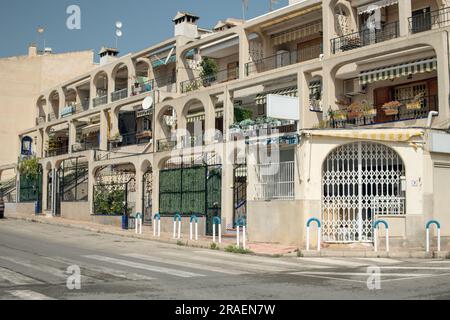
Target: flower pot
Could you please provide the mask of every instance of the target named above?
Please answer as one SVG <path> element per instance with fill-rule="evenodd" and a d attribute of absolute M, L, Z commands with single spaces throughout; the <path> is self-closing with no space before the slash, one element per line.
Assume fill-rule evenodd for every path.
<path fill-rule="evenodd" d="M 390 116 L 397 115 L 398 113 L 398 109 L 386 109 L 384 110 L 385 114 L 385 115 Z"/>
<path fill-rule="evenodd" d="M 406 109 L 411 110 L 417 110 L 421 109 L 422 106 L 420 101 L 416 101 L 416 102 L 407 103 L 406 105 Z"/>

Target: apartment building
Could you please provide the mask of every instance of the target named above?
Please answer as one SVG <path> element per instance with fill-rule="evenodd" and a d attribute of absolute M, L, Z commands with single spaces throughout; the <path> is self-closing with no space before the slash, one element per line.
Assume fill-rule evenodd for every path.
<path fill-rule="evenodd" d="M 195 14 L 180 12 L 173 19 L 174 37 L 136 53 L 120 56 L 113 47 L 100 50 L 101 63 L 97 68 L 57 85 L 37 96 L 33 106 L 37 123 L 19 134 L 22 145 L 18 153 L 30 153 L 23 145 L 36 135 L 38 143 L 33 148 L 42 168 L 42 192 L 29 192 L 29 184 L 23 186 L 18 173 L 17 194 L 30 193 L 28 199 L 16 199 L 32 213 L 35 199 L 41 201 L 43 213 L 74 219 L 119 225 L 123 214 L 144 213 L 144 223 L 151 224 L 155 213 L 160 213 L 162 231 L 170 231 L 175 213 L 182 214 L 184 234 L 189 230 L 189 218 L 194 214 L 199 217 L 201 234 L 212 234 L 213 216 L 220 216 L 225 233 L 234 231 L 236 224 L 246 220 L 249 240 L 305 246 L 307 221 L 314 217 L 322 222 L 322 239 L 327 243 L 373 243 L 373 223 L 381 219 L 388 222 L 393 243 L 397 246 L 416 246 L 423 243 L 426 222 L 433 218 L 442 224 L 441 234 L 447 242 L 450 236 L 449 198 L 446 194 L 450 186 L 449 100 L 450 96 L 449 51 L 450 9 L 444 1 L 404 0 L 308 0 L 291 2 L 288 6 L 247 21 L 229 19 L 221 21 L 211 30 L 199 28 Z M 9 211 L 19 204 L 9 203 Z"/>

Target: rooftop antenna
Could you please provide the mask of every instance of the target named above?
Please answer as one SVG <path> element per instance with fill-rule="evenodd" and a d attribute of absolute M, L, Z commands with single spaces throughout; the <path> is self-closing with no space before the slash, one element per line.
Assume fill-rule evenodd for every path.
<path fill-rule="evenodd" d="M 243 20 L 246 20 L 246 14 L 248 10 L 249 2 L 249 0 L 242 0 L 242 8 Z"/>
<path fill-rule="evenodd" d="M 116 26 L 116 30 L 115 35 L 116 35 L 115 40 L 116 38 L 116 49 L 118 49 L 118 39 L 122 37 L 123 35 L 123 33 L 121 29 L 122 29 L 123 25 L 121 21 L 117 21 L 115 25 Z"/>
<path fill-rule="evenodd" d="M 278 0 L 269 0 L 269 8 L 270 12 L 273 11 L 273 5 L 278 3 Z"/>

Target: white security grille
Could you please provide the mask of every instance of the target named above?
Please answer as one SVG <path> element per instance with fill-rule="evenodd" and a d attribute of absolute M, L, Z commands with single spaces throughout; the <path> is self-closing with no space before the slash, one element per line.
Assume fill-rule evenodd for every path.
<path fill-rule="evenodd" d="M 361 142 L 340 146 L 330 154 L 325 161 L 323 168 L 323 189 L 322 204 L 323 226 L 323 237 L 325 242 L 373 242 L 372 231 L 372 223 L 374 215 L 399 215 L 405 213 L 405 200 L 402 185 L 405 174 L 404 163 L 395 151 L 381 144 Z"/>
<path fill-rule="evenodd" d="M 256 165 L 256 170 L 258 179 L 258 183 L 255 185 L 256 189 L 256 198 L 259 200 L 288 200 L 294 198 L 294 161 L 290 162 L 274 163 Z"/>

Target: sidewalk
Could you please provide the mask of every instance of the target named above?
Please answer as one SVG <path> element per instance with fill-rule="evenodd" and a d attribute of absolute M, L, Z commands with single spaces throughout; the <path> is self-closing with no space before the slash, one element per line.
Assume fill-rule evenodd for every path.
<path fill-rule="evenodd" d="M 79 229 L 88 231 L 138 239 L 149 240 L 157 242 L 174 244 L 184 246 L 199 248 L 209 248 L 213 242 L 213 237 L 199 237 L 198 241 L 194 241 L 189 240 L 189 234 L 181 234 L 182 239 L 173 239 L 173 234 L 165 233 L 161 233 L 161 237 L 153 237 L 153 228 L 148 226 L 143 226 L 142 230 L 143 234 L 136 234 L 134 230 L 123 230 L 116 227 L 87 222 L 71 220 L 57 217 L 35 216 L 17 214 L 11 215 L 6 214 L 6 219 L 13 219 L 25 221 Z M 263 243 L 255 243 L 247 242 L 247 249 L 257 255 L 268 256 L 296 255 L 297 247 L 284 246 L 280 245 Z M 231 245 L 236 245 L 236 237 L 223 236 L 221 244 L 216 245 L 222 250 Z"/>
<path fill-rule="evenodd" d="M 256 243 L 248 242 L 247 247 L 253 254 L 257 255 L 274 257 L 285 256 L 316 257 L 331 257 L 352 258 L 356 257 L 369 258 L 411 258 L 430 259 L 434 258 L 445 259 L 450 259 L 450 251 L 432 252 L 426 253 L 423 248 L 415 248 L 404 250 L 400 250 L 397 248 L 392 248 L 390 252 L 384 252 L 381 247 L 379 252 L 374 252 L 372 247 L 360 247 L 354 246 L 350 248 L 341 246 L 329 247 L 323 249 L 319 252 L 314 250 L 308 251 L 300 250 L 296 247 L 265 243 Z M 162 233 L 160 238 L 153 236 L 153 228 L 148 226 L 143 226 L 143 235 L 136 234 L 134 230 L 123 230 L 117 227 L 98 224 L 90 222 L 76 221 L 57 217 L 35 216 L 17 214 L 11 215 L 6 214 L 6 218 L 46 224 L 80 229 L 92 232 L 101 233 L 119 236 L 172 244 L 197 248 L 204 248 L 209 249 L 213 241 L 213 237 L 199 237 L 198 241 L 193 241 L 189 240 L 189 234 L 182 234 L 182 239 L 173 239 L 173 235 L 168 233 Z M 229 236 L 222 236 L 222 243 L 217 245 L 220 251 L 231 245 L 236 245 L 236 238 Z"/>

